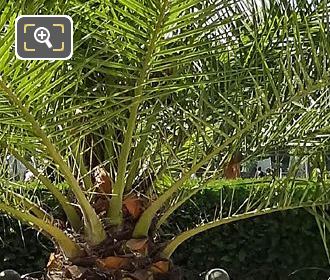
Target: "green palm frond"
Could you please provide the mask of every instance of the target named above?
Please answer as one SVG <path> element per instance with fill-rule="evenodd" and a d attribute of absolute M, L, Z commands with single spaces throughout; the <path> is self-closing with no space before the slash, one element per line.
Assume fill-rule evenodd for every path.
<path fill-rule="evenodd" d="M 189 230 L 183 232 L 171 240 L 165 248 L 163 254 L 168 259 L 180 244 L 195 235 L 210 229 L 216 227 L 229 223 L 275 212 L 290 210 L 298 208 L 310 208 L 327 205 L 329 204 L 329 185 L 324 185 L 316 183 L 312 183 L 304 180 L 300 180 L 293 183 L 287 180 L 270 183 L 265 182 L 256 186 L 251 185 L 247 190 L 246 194 L 243 198 L 238 196 L 234 186 L 228 191 L 220 189 L 221 204 L 218 211 L 214 215 L 214 219 L 203 223 Z"/>
<path fill-rule="evenodd" d="M 152 202 L 140 218 L 134 230 L 134 237 L 147 236 L 154 217 L 163 212 L 194 173 L 198 173 L 203 182 L 218 176 L 235 152 L 242 151 L 251 157 L 271 151 L 282 146 L 300 155 L 307 144 L 321 148 L 329 145 L 330 114 L 329 109 L 329 63 L 330 51 L 328 19 L 330 7 L 325 0 L 312 1 L 308 4 L 303 1 L 269 1 L 207 0 L 203 1 L 155 0 L 82 1 L 72 0 L 63 5 L 48 4 L 43 6 L 44 1 L 36 1 L 36 5 L 15 5 L 15 1 L 0 1 L 0 78 L 0 111 L 1 145 L 23 157 L 35 156 L 41 161 L 47 159 L 67 181 L 83 213 L 86 233 L 91 244 L 98 244 L 106 238 L 102 223 L 89 202 L 85 191 L 92 188 L 91 174 L 97 165 L 106 166 L 114 182 L 109 214 L 110 222 L 116 226 L 122 223 L 122 203 L 125 193 L 139 191 L 145 185 L 152 189 Z M 59 62 L 25 61 L 16 60 L 13 48 L 15 17 L 20 14 L 33 14 L 42 12 L 66 13 L 72 16 L 76 26 L 75 39 L 75 52 L 72 60 Z M 40 179 L 64 206 L 67 202 L 41 174 Z M 165 176 L 173 177 L 173 184 L 163 192 L 156 188 Z M 296 203 L 290 206 L 287 200 L 281 209 L 300 206 Z M 72 217 L 72 207 L 66 205 L 67 215 Z"/>

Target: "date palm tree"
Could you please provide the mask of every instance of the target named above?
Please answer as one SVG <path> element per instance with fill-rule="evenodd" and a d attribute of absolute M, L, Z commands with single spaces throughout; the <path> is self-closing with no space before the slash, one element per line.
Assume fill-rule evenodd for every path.
<path fill-rule="evenodd" d="M 250 186 L 243 200 L 236 197 L 235 190 L 221 201 L 222 206 L 212 221 L 196 225 L 165 242 L 161 228 L 178 208 L 212 181 L 222 177 L 224 168 L 238 153 L 247 159 L 283 146 L 291 149 L 301 160 L 318 153 L 329 144 L 329 77 L 328 68 L 330 56 L 329 19 L 329 5 L 323 0 L 307 1 L 172 0 L 54 1 L 14 1 L 0 0 L 0 143 L 2 156 L 11 155 L 23 163 L 55 198 L 65 213 L 67 223 L 59 222 L 36 198 L 18 192 L 27 187 L 8 178 L 5 168 L 1 169 L 1 195 L 0 210 L 40 230 L 56 244 L 58 249 L 50 261 L 49 276 L 65 272 L 65 277 L 75 279 L 179 279 L 180 275 L 170 260 L 172 254 L 184 241 L 204 231 L 228 223 L 274 212 L 304 207 L 314 210 L 329 204 L 328 184 L 326 180 L 311 182 L 295 179 L 296 165 L 285 180 L 273 180 Z M 25 61 L 16 59 L 13 47 L 15 17 L 24 14 L 68 14 L 74 19 L 74 57 L 69 61 Z M 50 165 L 67 188 L 60 188 L 41 167 Z M 33 156 L 38 165 L 30 163 Z"/>

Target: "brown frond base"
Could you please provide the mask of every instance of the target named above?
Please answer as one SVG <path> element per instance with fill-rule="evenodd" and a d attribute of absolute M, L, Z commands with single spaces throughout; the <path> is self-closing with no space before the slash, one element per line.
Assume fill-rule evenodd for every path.
<path fill-rule="evenodd" d="M 180 270 L 175 268 L 170 260 L 162 258 L 160 253 L 165 245 L 156 241 L 150 236 L 149 238 L 137 239 L 132 238 L 133 230 L 137 218 L 130 213 L 138 213 L 136 205 L 138 200 L 134 197 L 125 201 L 124 216 L 124 223 L 121 227 L 106 226 L 107 235 L 107 239 L 97 246 L 91 247 L 84 241 L 81 235 L 72 236 L 85 252 L 84 256 L 70 261 L 66 259 L 60 252 L 51 255 L 47 268 L 47 280 L 57 280 L 61 279 L 80 280 L 182 280 Z M 106 215 L 101 218 L 106 218 Z"/>
<path fill-rule="evenodd" d="M 159 258 L 153 258 L 149 256 L 144 256 L 139 253 L 129 253 L 117 255 L 115 251 L 113 255 L 105 256 L 101 253 L 98 258 L 95 254 L 88 256 L 82 257 L 73 261 L 69 261 L 64 258 L 62 254 L 52 254 L 47 267 L 47 280 L 100 280 L 182 280 L 180 270 L 174 267 L 171 261 Z M 144 241 L 129 241 L 125 242 L 118 242 L 122 244 L 126 243 L 130 244 L 131 243 L 135 246 L 141 247 Z M 104 249 L 108 246 L 105 242 L 104 247 L 98 247 Z M 109 250 L 117 251 L 113 248 Z M 103 252 L 108 250 L 99 250 Z M 116 244 L 112 244 L 117 246 L 122 247 Z"/>

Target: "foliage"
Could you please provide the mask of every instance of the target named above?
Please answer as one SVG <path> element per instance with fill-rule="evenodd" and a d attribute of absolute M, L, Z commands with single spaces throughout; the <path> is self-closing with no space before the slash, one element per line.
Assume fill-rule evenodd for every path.
<path fill-rule="evenodd" d="M 245 279 L 250 280 L 260 280 L 269 279 L 273 280 L 326 279 L 330 274 L 328 262 L 325 252 L 322 248 L 322 243 L 315 220 L 312 215 L 307 214 L 305 210 L 296 210 L 283 213 L 278 213 L 226 225 L 220 228 L 210 230 L 193 238 L 182 245 L 173 256 L 175 263 L 184 269 L 185 279 L 197 280 L 200 273 L 212 268 L 221 267 L 227 270 L 233 280 Z M 195 220 L 187 218 L 187 225 Z M 194 213 L 186 211 L 186 216 Z M 297 270 L 301 270 L 290 276 L 288 276 Z M 176 217 L 183 215 L 181 211 Z M 184 226 L 183 221 L 179 225 Z"/>
<path fill-rule="evenodd" d="M 175 264 L 180 266 L 184 273 L 185 279 L 199 279 L 198 275 L 204 271 L 216 267 L 223 267 L 228 271 L 233 279 L 262 280 L 266 279 L 279 280 L 287 279 L 288 275 L 296 270 L 313 267 L 328 270 L 328 262 L 314 218 L 304 210 L 295 210 L 282 213 L 273 214 L 223 226 L 218 229 L 213 229 L 193 238 L 178 248 L 173 257 Z M 0 270 L 7 268 L 13 268 L 22 273 L 42 270 L 52 249 L 52 245 L 34 231 L 24 226 L 20 227 L 17 222 L 2 216 L 3 229 L 8 229 L 0 233 L 1 238 L 3 242 L 0 251 Z M 203 220 L 208 216 L 212 216 L 219 199 L 219 190 L 215 188 L 209 188 L 202 194 L 196 196 L 180 210 L 176 212 L 171 220 L 170 226 L 165 229 L 166 234 L 172 234 L 181 229 L 187 228 L 201 219 L 199 212 L 201 208 Z M 302 279 L 323 279 L 327 274 L 319 271 L 303 270 L 287 280 Z M 15 260 L 2 261 L 4 257 L 15 256 Z M 244 188 L 240 187 L 238 192 L 244 192 Z"/>
<path fill-rule="evenodd" d="M 177 273 L 169 260 L 174 251 L 186 240 L 209 229 L 239 220 L 280 211 L 302 208 L 323 209 L 329 204 L 329 184 L 320 175 L 316 183 L 296 180 L 297 165 L 292 167 L 286 180 L 270 180 L 266 186 L 251 185 L 246 191 L 244 198 L 237 200 L 234 190 L 226 194 L 220 204 L 229 204 L 228 211 L 220 207 L 212 220 L 180 233 L 164 246 L 158 242 L 159 231 L 173 213 L 215 178 L 221 177 L 226 166 L 237 153 L 244 152 L 247 159 L 282 146 L 290 149 L 301 161 L 318 153 L 329 145 L 329 45 L 329 6 L 325 0 L 311 1 L 282 1 L 190 0 L 184 3 L 180 0 L 50 1 L 36 0 L 32 2 L 0 0 L 0 126 L 1 130 L 0 143 L 3 159 L 9 153 L 21 161 L 55 197 L 67 217 L 68 227 L 61 228 L 40 202 L 9 191 L 13 183 L 2 168 L 0 174 L 1 199 L 0 210 L 30 224 L 52 239 L 61 251 L 57 259 L 66 267 L 77 259 L 93 257 L 88 274 L 102 272 L 103 277 L 119 279 L 138 276 L 172 279 Z M 14 36 L 14 21 L 18 14 L 71 14 L 75 23 L 75 54 L 71 61 L 17 61 L 12 47 Z M 38 166 L 50 166 L 58 176 L 69 185 L 70 195 L 57 187 L 44 170 L 39 170 L 29 162 L 30 157 L 35 157 Z M 158 193 L 164 177 L 172 178 L 172 184 Z M 183 188 L 194 174 L 198 178 L 196 187 Z"/>
<path fill-rule="evenodd" d="M 46 266 L 49 255 L 52 248 L 50 241 L 45 238 L 45 237 L 34 230 L 11 219 L 7 216 L 1 216 L 1 231 L 0 236 L 1 240 L 0 251 L 0 270 L 9 269 L 14 269 L 22 274 L 40 271 L 44 269 Z"/>
<path fill-rule="evenodd" d="M 199 279 L 198 275 L 202 272 L 215 267 L 221 267 L 226 269 L 233 279 L 261 280 L 266 279 L 276 280 L 293 279 L 322 279 L 330 275 L 329 262 L 314 217 L 303 209 L 288 211 L 284 213 L 276 213 L 247 220 L 224 225 L 220 228 L 211 230 L 194 237 L 179 247 L 173 257 L 177 264 L 183 268 L 185 279 Z M 265 188 L 261 180 L 249 179 L 245 180 L 227 181 L 225 180 L 214 182 L 204 189 L 202 193 L 195 196 L 178 211 L 173 216 L 165 229 L 166 235 L 178 234 L 193 224 L 205 223 L 213 219 L 218 210 L 219 204 L 227 192 L 230 196 L 235 188 L 235 199 L 237 203 L 246 197 L 245 193 L 251 188 L 250 184 L 258 185 Z M 301 187 L 300 191 L 304 192 L 306 185 Z M 229 204 L 222 206 L 228 208 Z"/>

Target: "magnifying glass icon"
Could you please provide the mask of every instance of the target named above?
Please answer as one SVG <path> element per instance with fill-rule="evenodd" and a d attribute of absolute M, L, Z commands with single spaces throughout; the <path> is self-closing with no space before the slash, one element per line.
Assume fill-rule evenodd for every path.
<path fill-rule="evenodd" d="M 53 47 L 49 39 L 50 37 L 50 33 L 48 29 L 44 27 L 38 27 L 34 32 L 34 39 L 39 43 L 45 43 L 49 49 Z"/>

